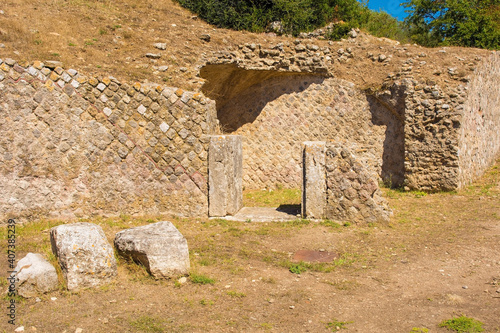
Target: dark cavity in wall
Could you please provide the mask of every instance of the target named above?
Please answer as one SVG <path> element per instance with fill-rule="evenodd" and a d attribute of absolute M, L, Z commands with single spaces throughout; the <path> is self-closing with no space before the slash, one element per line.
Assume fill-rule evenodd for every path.
<path fill-rule="evenodd" d="M 223 65 L 207 65 L 201 69 L 200 76 L 207 81 L 201 89 L 206 96 L 216 101 L 217 114 L 222 133 L 231 133 L 248 123 L 253 123 L 266 105 L 284 94 L 296 93 L 304 91 L 313 83 L 320 84 L 325 80 L 326 76 L 304 73 L 257 70 L 246 70 L 230 64 Z"/>
<path fill-rule="evenodd" d="M 367 94 L 367 98 L 372 116 L 372 121 L 374 125 L 382 125 L 386 126 L 385 138 L 384 138 L 382 162 L 381 177 L 387 187 L 398 188 L 404 186 L 405 172 L 404 162 L 405 160 L 405 146 L 404 142 L 405 138 L 404 130 L 405 108 L 405 96 L 403 87 L 395 87 L 391 92 L 387 91 L 381 94 Z"/>

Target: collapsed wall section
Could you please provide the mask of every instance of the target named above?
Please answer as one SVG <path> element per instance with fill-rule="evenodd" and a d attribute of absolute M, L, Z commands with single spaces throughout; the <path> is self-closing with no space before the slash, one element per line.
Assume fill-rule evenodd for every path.
<path fill-rule="evenodd" d="M 190 93 L 174 88 L 121 83 L 113 78 L 96 79 L 85 76 L 72 69 L 66 70 L 53 63 L 18 64 L 10 59 L 0 60 L 0 134 L 0 154 L 2 161 L 0 168 L 0 197 L 5 198 L 0 204 L 0 216 L 30 219 L 45 217 L 83 217 L 93 215 L 144 214 L 172 213 L 188 216 L 206 216 L 208 210 L 207 195 L 207 164 L 208 140 L 205 136 L 215 131 L 215 105 L 201 94 Z"/>
<path fill-rule="evenodd" d="M 500 149 L 500 53 L 496 52 L 486 59 L 477 67 L 473 76 L 466 88 L 467 94 L 467 98 L 461 106 L 462 118 L 461 126 L 459 132 L 459 186 L 461 187 L 469 183 L 481 175 L 495 160 L 498 156 Z"/>
<path fill-rule="evenodd" d="M 378 176 L 360 156 L 354 153 L 357 144 L 340 144 L 332 142 L 305 142 L 303 146 L 303 156 L 304 174 L 302 204 L 302 217 L 321 219 L 325 218 L 342 222 L 348 221 L 353 222 L 388 222 L 392 213 L 378 186 Z"/>

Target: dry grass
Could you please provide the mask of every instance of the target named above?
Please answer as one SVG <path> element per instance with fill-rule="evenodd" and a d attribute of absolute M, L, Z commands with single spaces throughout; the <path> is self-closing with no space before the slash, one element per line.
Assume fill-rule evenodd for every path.
<path fill-rule="evenodd" d="M 204 81 L 198 77 L 197 66 L 202 64 L 203 53 L 208 55 L 216 51 L 229 51 L 244 43 L 255 43 L 263 45 L 294 42 L 293 38 L 216 29 L 198 19 L 191 13 L 169 0 L 160 1 L 148 0 L 141 1 L 133 0 L 110 1 L 106 0 L 7 0 L 2 2 L 1 7 L 5 14 L 0 15 L 0 40 L 6 47 L 0 50 L 0 58 L 10 57 L 19 61 L 52 60 L 62 61 L 67 68 L 74 68 L 90 75 L 114 76 L 122 80 L 135 81 L 152 81 L 191 90 L 199 90 Z M 335 77 L 347 79 L 363 87 L 380 86 L 388 72 L 397 72 L 404 61 L 423 50 L 407 44 L 408 54 L 394 53 L 394 45 L 375 38 L 368 37 L 355 43 L 341 42 L 329 45 L 327 41 L 313 41 L 319 45 L 334 49 L 352 47 L 356 56 L 350 63 L 335 65 Z M 432 65 L 426 74 L 427 67 L 421 68 L 422 76 L 432 73 L 434 67 L 455 61 L 455 53 L 461 57 L 473 59 L 478 54 L 485 55 L 486 51 L 450 48 L 445 56 L 436 50 L 425 50 Z M 385 66 L 376 66 L 365 57 L 368 52 L 394 54 L 394 60 Z M 145 57 L 145 53 L 161 53 L 160 60 L 152 60 Z M 167 43 L 167 49 L 163 51 L 154 48 L 153 44 L 158 42 Z M 199 35 L 211 34 L 211 41 L 207 43 L 199 39 Z M 163 65 L 170 66 L 166 72 L 159 72 L 156 68 Z M 187 72 L 181 71 L 180 67 L 187 67 Z M 432 54 L 436 55 L 431 61 Z"/>

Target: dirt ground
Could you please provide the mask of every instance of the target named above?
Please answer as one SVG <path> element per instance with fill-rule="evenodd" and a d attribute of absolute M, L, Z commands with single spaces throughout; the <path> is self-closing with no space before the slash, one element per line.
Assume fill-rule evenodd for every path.
<path fill-rule="evenodd" d="M 327 221 L 322 223 L 299 220 L 284 223 L 233 222 L 222 220 L 170 219 L 186 237 L 189 245 L 192 273 L 184 284 L 176 280 L 156 281 L 149 277 L 142 267 L 119 258 L 118 278 L 112 285 L 76 293 L 67 292 L 64 288 L 41 297 L 39 303 L 35 299 L 19 300 L 16 326 L 24 325 L 26 331 L 49 332 L 75 332 L 78 327 L 87 332 L 319 332 L 336 331 L 336 326 L 349 332 L 409 332 L 413 329 L 427 328 L 430 332 L 446 332 L 438 323 L 462 314 L 483 321 L 485 332 L 500 332 L 500 164 L 496 164 L 478 183 L 458 192 L 430 194 L 384 190 L 395 215 L 389 224 L 341 225 Z M 41 221 L 18 228 L 18 260 L 28 251 L 38 251 L 51 258 L 47 230 L 61 221 Z M 96 218 L 91 221 L 102 226 L 111 242 L 115 233 L 126 228 L 169 218 L 153 217 L 134 218 L 122 216 L 114 219 Z M 335 253 L 338 259 L 324 264 L 297 264 L 291 260 L 297 250 L 322 250 Z M 5 317 L 0 323 L 0 330 L 12 331 Z M 0 261 L 0 270 L 7 272 L 7 259 Z M 3 227 L 1 248 L 4 254 L 6 239 Z M 301 274 L 291 273 L 298 267 L 303 269 Z"/>
<path fill-rule="evenodd" d="M 65 68 L 73 68 L 87 75 L 102 76 L 113 76 L 120 80 L 150 82 L 199 91 L 204 82 L 199 76 L 199 66 L 203 65 L 203 57 L 217 51 L 230 51 L 245 43 L 256 43 L 266 47 L 280 43 L 293 43 L 297 38 L 264 33 L 260 34 L 219 29 L 204 22 L 171 0 L 120 0 L 1 0 L 0 5 L 0 45 L 0 59 L 9 57 L 21 62 L 56 60 L 63 62 Z M 453 47 L 430 49 L 411 44 L 401 45 L 397 42 L 361 33 L 357 39 L 332 42 L 321 40 L 303 40 L 305 44 L 314 43 L 321 47 L 327 46 L 333 51 L 352 48 L 353 58 L 344 63 L 336 62 L 332 69 L 332 76 L 350 81 L 363 89 L 380 87 L 389 74 L 401 72 L 403 66 L 410 66 L 414 77 L 430 85 L 437 83 L 444 85 L 460 83 L 460 78 L 469 74 L 480 60 L 492 52 L 478 49 Z M 374 59 L 381 55 L 392 57 L 391 61 L 380 62 Z M 458 68 L 459 75 L 455 77 L 448 75 L 449 68 Z M 157 50 L 153 43 L 166 43 L 166 50 Z M 146 59 L 146 53 L 160 54 L 160 59 Z M 199 38 L 204 34 L 210 34 L 211 39 L 208 43 Z M 161 66 L 169 66 L 165 73 L 157 69 Z"/>

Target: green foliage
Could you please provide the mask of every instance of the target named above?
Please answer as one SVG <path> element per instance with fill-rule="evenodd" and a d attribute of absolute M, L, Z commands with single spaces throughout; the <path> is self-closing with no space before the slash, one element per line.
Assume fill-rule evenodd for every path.
<path fill-rule="evenodd" d="M 242 298 L 246 297 L 246 294 L 241 292 L 231 291 L 227 291 L 226 294 L 232 297 L 237 298 Z"/>
<path fill-rule="evenodd" d="M 191 274 L 190 272 L 190 278 L 191 282 L 198 284 L 215 284 L 215 279 L 210 278 L 204 275 L 192 272 Z"/>
<path fill-rule="evenodd" d="M 376 13 L 368 9 L 365 1 L 359 2 L 355 0 L 218 0 L 175 0 L 183 6 L 191 10 L 210 23 L 223 28 L 229 28 L 237 30 L 246 30 L 256 32 L 263 32 L 273 21 L 280 21 L 283 26 L 283 33 L 297 36 L 301 32 L 307 32 L 322 27 L 331 22 L 338 22 L 327 35 L 329 39 L 339 39 L 343 37 L 354 27 L 366 28 L 377 36 L 393 38 L 403 32 L 396 19 L 385 13 Z M 390 29 L 400 29 L 396 32 Z"/>
<path fill-rule="evenodd" d="M 413 327 L 410 332 L 411 333 L 427 333 L 430 331 L 426 328 Z"/>
<path fill-rule="evenodd" d="M 305 263 L 301 262 L 296 264 L 291 264 L 289 268 L 290 272 L 296 274 L 300 274 L 308 270 L 307 269 L 305 266 Z"/>
<path fill-rule="evenodd" d="M 346 325 L 353 322 L 347 322 L 339 321 L 334 319 L 332 322 L 330 322 L 326 323 L 326 327 L 330 329 L 335 332 L 336 331 L 347 328 Z"/>
<path fill-rule="evenodd" d="M 460 333 L 468 333 L 483 332 L 484 330 L 482 327 L 483 323 L 475 319 L 467 317 L 462 315 L 462 316 L 441 322 L 439 326 L 444 327 L 450 330 Z"/>
<path fill-rule="evenodd" d="M 425 0 L 410 0 L 403 4 L 408 8 L 409 16 L 404 22 L 407 27 L 413 40 L 418 43 L 425 46 L 453 45 L 484 48 L 491 49 L 500 49 L 500 4 L 498 0 L 449 0 L 445 1 Z"/>
<path fill-rule="evenodd" d="M 143 316 L 135 320 L 130 321 L 129 324 L 138 331 L 143 332 L 165 332 L 164 325 L 164 321 L 161 319 L 147 316 Z"/>
<path fill-rule="evenodd" d="M 378 12 L 370 11 L 366 21 L 361 24 L 361 27 L 366 29 L 373 35 L 379 37 L 383 37 L 391 39 L 397 40 L 403 43 L 408 43 L 410 40 L 409 34 L 404 24 L 384 11 Z"/>

